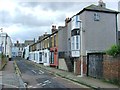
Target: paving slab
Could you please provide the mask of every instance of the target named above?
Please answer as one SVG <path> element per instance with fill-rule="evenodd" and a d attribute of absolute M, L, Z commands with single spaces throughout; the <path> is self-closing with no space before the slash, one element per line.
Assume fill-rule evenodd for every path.
<path fill-rule="evenodd" d="M 2 85 L 2 88 L 25 88 L 24 82 L 23 82 L 21 77 L 19 77 L 15 72 L 14 66 L 13 62 L 15 61 L 8 61 L 7 64 L 3 70 L 3 71 L 0 72 L 0 85 Z"/>

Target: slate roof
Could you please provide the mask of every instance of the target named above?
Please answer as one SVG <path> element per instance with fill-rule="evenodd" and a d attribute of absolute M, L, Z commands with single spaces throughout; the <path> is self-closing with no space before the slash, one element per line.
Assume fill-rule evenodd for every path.
<path fill-rule="evenodd" d="M 95 5 L 93 5 L 93 4 L 89 6 L 84 8 L 83 10 L 76 14 L 78 15 L 84 11 L 94 11 L 103 12 L 110 13 L 114 13 L 118 14 L 119 12 L 114 10 L 108 9 L 107 8 Z"/>

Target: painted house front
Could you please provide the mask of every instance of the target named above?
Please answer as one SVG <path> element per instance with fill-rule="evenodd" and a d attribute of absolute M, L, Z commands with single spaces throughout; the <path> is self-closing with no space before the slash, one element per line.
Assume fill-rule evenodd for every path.
<path fill-rule="evenodd" d="M 46 66 L 50 66 L 50 51 L 49 42 L 49 38 L 50 34 L 47 34 L 43 40 L 44 44 L 44 50 L 43 48 L 44 56 L 43 62 L 45 63 L 43 63 L 45 67 Z"/>
<path fill-rule="evenodd" d="M 20 43 L 18 40 L 15 44 L 14 42 L 12 48 L 13 57 L 24 57 L 24 52 L 25 44 L 24 43 Z"/>
<path fill-rule="evenodd" d="M 58 67 L 58 29 L 57 31 L 56 26 L 52 26 L 52 33 L 50 37 L 51 37 L 51 41 L 50 54 L 50 66 Z"/>
<path fill-rule="evenodd" d="M 79 15 L 74 15 L 76 16 L 73 16 L 71 21 L 72 25 L 71 30 L 71 56 L 74 57 L 79 57 L 80 55 L 80 21 L 79 23 L 80 20 Z"/>
<path fill-rule="evenodd" d="M 74 71 L 76 74 L 80 74 L 81 72 L 81 58 L 80 60 L 81 53 L 82 51 L 83 59 L 83 73 L 86 74 L 87 72 L 86 68 L 87 66 L 87 57 L 86 57 L 88 53 L 99 52 L 103 52 L 112 46 L 112 45 L 117 44 L 118 40 L 117 42 L 117 30 L 118 32 L 117 25 L 117 16 L 118 12 L 111 10 L 106 8 L 104 3 L 100 1 L 98 6 L 94 5 L 91 5 L 85 8 L 70 19 L 73 19 L 70 22 L 72 23 L 71 30 L 71 57 L 75 58 L 74 59 Z M 80 42 L 80 43 L 78 42 L 79 40 Z M 81 47 L 82 44 L 82 49 Z M 80 46 L 77 46 L 78 45 Z"/>
<path fill-rule="evenodd" d="M 1 51 L 0 49 L 1 53 L 3 53 L 5 55 L 11 60 L 12 56 L 12 42 L 10 36 L 7 35 L 9 34 L 2 32 L 0 34 L 0 45 Z"/>
<path fill-rule="evenodd" d="M 17 46 L 16 48 L 13 42 L 12 49 L 12 57 L 17 57 L 18 55 L 19 48 Z"/>
<path fill-rule="evenodd" d="M 29 53 L 30 49 L 29 51 L 29 45 L 25 47 L 24 50 L 24 58 L 27 60 L 29 60 Z"/>

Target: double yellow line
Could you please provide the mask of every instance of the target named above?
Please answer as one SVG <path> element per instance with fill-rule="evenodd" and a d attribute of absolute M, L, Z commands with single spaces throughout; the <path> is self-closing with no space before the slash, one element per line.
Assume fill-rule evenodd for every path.
<path fill-rule="evenodd" d="M 17 65 L 16 61 L 14 59 L 14 63 L 12 64 L 14 64 L 15 72 L 18 76 L 21 76 L 22 75 L 20 70 Z"/>

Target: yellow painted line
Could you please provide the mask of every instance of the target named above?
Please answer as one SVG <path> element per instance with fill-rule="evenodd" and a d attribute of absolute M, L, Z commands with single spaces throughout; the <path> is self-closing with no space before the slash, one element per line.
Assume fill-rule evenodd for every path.
<path fill-rule="evenodd" d="M 18 76 L 21 76 L 21 72 L 17 65 L 16 61 L 14 60 L 15 71 Z"/>

